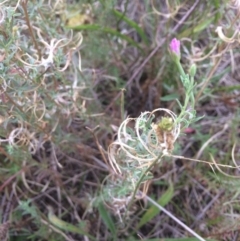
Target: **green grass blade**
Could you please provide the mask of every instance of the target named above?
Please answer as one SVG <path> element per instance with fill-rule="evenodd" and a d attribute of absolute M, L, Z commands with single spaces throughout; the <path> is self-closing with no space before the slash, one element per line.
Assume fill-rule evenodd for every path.
<path fill-rule="evenodd" d="M 178 38 L 189 37 L 190 35 L 194 33 L 198 33 L 204 30 L 205 29 L 215 20 L 215 16 L 211 17 L 210 17 L 201 22 L 197 25 L 191 28 L 188 28 L 180 34 L 179 34 Z"/>
<path fill-rule="evenodd" d="M 114 9 L 113 12 L 115 15 L 124 21 L 130 26 L 136 30 L 136 31 L 144 42 L 146 44 L 150 43 L 149 42 L 147 37 L 143 29 L 140 27 L 139 26 L 136 22 L 126 17 L 125 15 L 118 11 Z"/>
<path fill-rule="evenodd" d="M 138 225 L 138 229 L 139 228 L 148 222 L 156 216 L 160 211 L 156 206 L 152 205 L 146 212 L 142 217 Z M 174 193 L 174 189 L 172 184 L 171 183 L 167 191 L 159 198 L 158 203 L 162 206 L 164 206 L 169 203 L 172 198 Z"/>
<path fill-rule="evenodd" d="M 172 94 L 166 95 L 160 98 L 161 101 L 171 101 L 175 100 L 179 98 L 179 94 L 178 93 L 174 93 Z"/>
<path fill-rule="evenodd" d="M 68 27 L 68 28 L 79 31 L 87 30 L 85 31 L 96 31 L 98 30 L 109 34 L 113 36 L 119 37 L 119 38 L 124 40 L 126 41 L 133 46 L 138 48 L 138 49 L 142 50 L 138 43 L 131 38 L 123 34 L 122 34 L 116 30 L 112 28 L 104 27 L 101 26 L 96 24 L 90 24 L 86 25 L 82 25 L 71 27 L 72 28 Z"/>
<path fill-rule="evenodd" d="M 77 233 L 86 236 L 90 238 L 90 240 L 96 240 L 93 236 L 89 235 L 83 228 L 75 226 L 58 218 L 57 216 L 53 214 L 53 211 L 51 207 L 48 207 L 49 211 L 48 216 L 49 221 L 55 226 L 60 229 L 68 232 Z M 80 225 L 85 226 L 84 220 Z"/>
<path fill-rule="evenodd" d="M 101 202 L 98 206 L 99 213 L 103 221 L 112 234 L 115 240 L 116 236 L 116 231 L 114 223 L 110 215 L 109 216 L 109 212 L 107 211 L 102 203 Z"/>

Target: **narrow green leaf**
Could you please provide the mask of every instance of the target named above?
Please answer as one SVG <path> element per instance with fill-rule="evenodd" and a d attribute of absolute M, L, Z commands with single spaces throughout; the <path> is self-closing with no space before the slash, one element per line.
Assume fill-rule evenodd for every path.
<path fill-rule="evenodd" d="M 139 25 L 134 21 L 128 18 L 120 12 L 115 9 L 114 8 L 113 12 L 116 16 L 120 18 L 124 21 L 130 26 L 136 30 L 136 31 L 145 43 L 145 44 L 149 44 L 147 43 L 149 42 L 147 37 L 145 33 L 141 27 L 139 27 Z"/>
<path fill-rule="evenodd" d="M 209 18 L 208 18 L 200 23 L 196 26 L 194 27 L 193 32 L 195 33 L 200 32 L 207 28 L 214 20 L 215 17 L 214 16 Z"/>
<path fill-rule="evenodd" d="M 183 108 L 182 104 L 180 102 L 177 98 L 176 101 L 181 109 Z"/>
<path fill-rule="evenodd" d="M 138 225 L 138 229 L 139 228 L 148 222 L 156 216 L 160 211 L 156 206 L 152 205 L 145 213 L 142 217 Z M 169 203 L 172 198 L 174 193 L 174 189 L 172 184 L 171 183 L 167 191 L 161 196 L 157 202 L 162 206 L 164 206 Z"/>
<path fill-rule="evenodd" d="M 220 8 L 221 2 L 220 4 L 220 0 L 213 0 L 212 2 L 213 4 L 217 9 Z"/>
<path fill-rule="evenodd" d="M 114 238 L 115 236 L 116 238 L 116 231 L 114 223 L 110 215 L 109 216 L 109 212 L 107 211 L 102 203 L 101 202 L 98 206 L 99 213 L 103 221 L 112 234 Z"/>
<path fill-rule="evenodd" d="M 164 96 L 160 98 L 162 101 L 171 101 L 179 98 L 179 94 L 178 93 L 174 93 L 172 94 L 171 94 Z"/>
<path fill-rule="evenodd" d="M 55 226 L 62 230 L 74 233 L 76 233 L 87 236 L 91 239 L 89 240 L 96 240 L 93 236 L 89 235 L 83 228 L 75 226 L 58 218 L 57 216 L 53 214 L 53 211 L 51 207 L 48 207 L 49 212 L 48 213 L 48 218 L 51 223 Z M 82 226 L 86 226 L 86 224 L 83 220 L 82 223 L 79 224 Z"/>
<path fill-rule="evenodd" d="M 214 21 L 215 17 L 214 15 L 213 17 L 205 18 L 205 20 L 201 22 L 197 25 L 191 28 L 188 28 L 179 35 L 178 38 L 189 37 L 190 35 L 194 33 L 198 33 L 204 30 L 205 29 Z"/>
<path fill-rule="evenodd" d="M 116 30 L 112 28 L 104 27 L 101 26 L 96 24 L 89 24 L 85 25 L 81 25 L 67 28 L 79 31 L 85 30 L 88 31 L 96 31 L 98 30 L 109 34 L 120 38 L 126 41 L 130 44 L 142 50 L 142 49 L 137 42 L 136 42 L 131 38 L 126 35 L 122 34 Z"/>
<path fill-rule="evenodd" d="M 72 27 L 66 27 L 66 28 L 80 31 L 85 30 L 101 30 L 102 27 L 100 25 L 94 24 L 83 24 L 85 25 L 80 25 Z"/>
<path fill-rule="evenodd" d="M 222 91 L 220 92 L 224 91 L 229 92 L 233 91 L 240 90 L 240 85 L 233 85 L 231 86 L 221 86 L 214 89 L 213 90 L 212 92 Z"/>

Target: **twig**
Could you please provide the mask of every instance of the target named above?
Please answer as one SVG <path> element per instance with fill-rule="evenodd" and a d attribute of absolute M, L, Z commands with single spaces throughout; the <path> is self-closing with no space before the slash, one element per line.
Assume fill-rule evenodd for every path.
<path fill-rule="evenodd" d="M 39 59 L 41 59 L 41 52 L 38 45 L 33 33 L 29 18 L 27 10 L 27 3 L 28 1 L 26 0 L 22 2 L 22 6 L 24 11 L 26 23 L 29 29 L 30 34 L 34 43 L 36 49 L 38 53 Z"/>

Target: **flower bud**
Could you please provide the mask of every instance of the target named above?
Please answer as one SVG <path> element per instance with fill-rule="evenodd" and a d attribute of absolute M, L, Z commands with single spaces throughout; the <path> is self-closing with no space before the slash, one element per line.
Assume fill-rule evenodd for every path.
<path fill-rule="evenodd" d="M 158 127 L 161 128 L 162 131 L 169 131 L 169 132 L 173 130 L 174 124 L 173 119 L 170 117 L 162 117 L 161 121 L 158 123 Z"/>
<path fill-rule="evenodd" d="M 189 70 L 189 75 L 192 77 L 194 77 L 196 73 L 197 68 L 196 64 L 192 64 Z"/>
<path fill-rule="evenodd" d="M 172 56 L 175 62 L 176 60 L 179 61 L 180 59 L 180 41 L 175 38 L 170 42 L 170 45 L 169 45 Z"/>

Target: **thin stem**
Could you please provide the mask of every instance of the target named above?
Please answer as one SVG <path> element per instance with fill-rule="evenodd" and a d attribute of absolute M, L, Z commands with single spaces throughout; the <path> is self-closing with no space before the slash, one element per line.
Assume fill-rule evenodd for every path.
<path fill-rule="evenodd" d="M 181 61 L 176 61 L 176 64 L 180 73 L 180 74 L 184 79 L 186 75 L 184 71 L 180 62 Z"/>
<path fill-rule="evenodd" d="M 39 59 L 41 59 L 41 52 L 39 48 L 38 44 L 33 33 L 33 31 L 30 23 L 29 16 L 27 10 L 27 3 L 28 1 L 27 0 L 22 2 L 22 6 L 24 11 L 26 22 L 27 25 L 31 36 L 36 49 L 38 53 Z"/>
<path fill-rule="evenodd" d="M 21 106 L 16 103 L 4 90 L 2 86 L 3 85 L 0 85 L 0 89 L 4 95 L 8 100 L 10 102 L 15 106 L 23 113 L 24 113 L 24 112 Z"/>
<path fill-rule="evenodd" d="M 183 107 L 180 114 L 177 118 L 176 122 L 177 124 L 181 122 L 181 120 L 185 114 L 186 112 L 187 107 L 189 102 L 189 98 L 190 98 L 188 95 L 188 93 L 185 98 L 184 106 Z"/>
<path fill-rule="evenodd" d="M 186 225 L 178 219 L 168 211 L 148 196 L 146 195 L 147 200 L 157 207 L 157 208 L 163 212 L 171 218 L 186 230 L 194 236 L 199 240 L 202 241 L 206 241 L 205 239 L 200 236 Z"/>
<path fill-rule="evenodd" d="M 124 91 L 126 90 L 122 89 L 121 94 L 121 105 L 120 103 L 121 107 L 121 120 L 124 121 Z"/>
<path fill-rule="evenodd" d="M 151 164 L 142 174 L 138 181 L 133 194 L 131 199 L 127 207 L 127 210 L 129 210 L 129 209 L 133 203 L 137 192 L 138 191 L 141 184 L 143 180 L 146 175 L 146 173 L 148 173 L 151 169 L 158 161 L 159 160 L 161 160 L 164 155 L 162 154 L 160 154 Z"/>
<path fill-rule="evenodd" d="M 222 59 L 222 55 L 217 61 L 212 69 L 209 74 L 207 78 L 203 84 L 197 95 L 195 99 L 195 100 L 197 103 L 202 94 L 204 90 L 208 84 L 216 70 L 220 63 Z"/>

